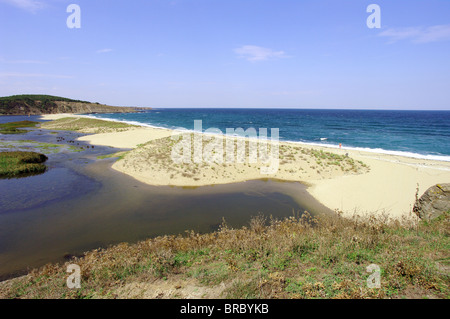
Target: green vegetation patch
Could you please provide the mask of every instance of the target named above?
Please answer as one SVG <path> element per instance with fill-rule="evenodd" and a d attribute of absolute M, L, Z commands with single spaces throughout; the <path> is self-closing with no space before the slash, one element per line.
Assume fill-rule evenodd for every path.
<path fill-rule="evenodd" d="M 25 95 L 17 95 L 2 97 L 0 97 L 0 105 L 2 101 L 3 102 L 22 101 L 52 101 L 58 101 L 75 102 L 90 103 L 88 102 L 79 100 L 75 100 L 67 98 L 55 96 L 47 95 L 31 95 L 27 94 Z"/>
<path fill-rule="evenodd" d="M 38 142 L 31 140 L 18 140 L 16 141 L 5 141 L 7 142 L 0 141 L 0 147 L 8 150 L 6 151 L 31 151 L 40 152 L 46 154 L 54 154 L 60 152 L 66 146 L 55 144 L 42 142 Z M 74 152 L 78 152 L 81 150 L 74 146 L 69 146 L 67 150 Z"/>
<path fill-rule="evenodd" d="M 17 151 L 13 152 L 0 152 L 0 178 L 4 178 L 21 177 L 23 176 L 37 174 L 45 172 L 46 167 L 43 163 L 49 158 L 43 154 L 32 152 L 24 152 Z"/>
<path fill-rule="evenodd" d="M 0 114 L 9 114 L 13 115 L 26 114 L 54 113 L 57 111 L 57 102 L 70 102 L 89 103 L 85 101 L 75 100 L 66 98 L 48 95 L 13 95 L 15 96 L 0 97 Z"/>
<path fill-rule="evenodd" d="M 117 160 L 119 160 L 123 159 L 128 152 L 129 151 L 120 151 L 115 153 L 103 155 L 97 156 L 97 159 L 117 158 Z"/>
<path fill-rule="evenodd" d="M 61 145 L 60 145 L 49 143 L 34 142 L 32 145 L 34 144 L 34 147 L 38 148 L 39 150 L 46 154 L 51 154 L 58 153 L 63 146 Z M 79 151 L 77 150 L 73 150 L 71 145 L 69 148 L 70 151 Z"/>
<path fill-rule="evenodd" d="M 1 124 L 0 125 L 0 133 L 3 134 L 21 134 L 25 133 L 24 131 L 19 129 L 19 128 L 30 127 L 35 127 L 40 122 L 29 121 L 24 121 L 12 122 Z"/>

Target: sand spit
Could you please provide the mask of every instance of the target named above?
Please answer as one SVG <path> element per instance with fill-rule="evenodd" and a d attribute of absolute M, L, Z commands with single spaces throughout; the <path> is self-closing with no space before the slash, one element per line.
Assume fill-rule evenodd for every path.
<path fill-rule="evenodd" d="M 375 212 L 388 214 L 392 217 L 400 217 L 411 212 L 417 189 L 419 197 L 432 185 L 450 181 L 450 162 L 437 161 L 347 149 L 341 149 L 297 143 L 280 142 L 277 147 L 267 146 L 267 154 L 276 149 L 279 153 L 278 168 L 273 174 L 262 174 L 261 168 L 270 166 L 261 156 L 255 164 L 250 160 L 249 139 L 245 139 L 245 148 L 239 148 L 241 138 L 235 138 L 220 136 L 213 138 L 200 134 L 186 133 L 165 129 L 142 127 L 131 127 L 120 131 L 103 133 L 85 136 L 80 139 L 91 144 L 131 149 L 126 155 L 113 164 L 113 168 L 131 176 L 142 182 L 153 185 L 195 186 L 230 183 L 256 179 L 267 178 L 291 181 L 300 181 L 309 185 L 309 191 L 315 198 L 332 210 L 338 209 L 343 211 L 345 215 L 371 213 Z M 245 159 L 240 164 L 236 160 L 226 163 L 224 154 L 220 153 L 220 149 L 226 150 L 227 140 L 232 139 L 229 145 L 235 145 L 233 156 Z M 180 143 L 186 136 L 185 141 L 191 140 L 191 155 L 186 164 L 180 155 L 184 150 Z M 194 141 L 202 140 L 201 153 L 204 157 L 208 157 L 209 162 L 195 160 Z M 75 115 L 58 114 L 43 117 L 52 120 Z"/>

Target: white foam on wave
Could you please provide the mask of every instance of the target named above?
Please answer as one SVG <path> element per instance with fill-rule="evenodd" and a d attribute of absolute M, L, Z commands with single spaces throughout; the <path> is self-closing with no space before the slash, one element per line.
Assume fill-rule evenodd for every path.
<path fill-rule="evenodd" d="M 82 115 L 82 117 L 97 119 L 108 121 L 123 123 L 144 127 L 156 128 L 161 129 L 169 129 L 166 127 L 160 127 L 153 125 L 136 121 L 126 120 L 119 120 L 111 118 L 105 117 L 97 117 L 93 115 Z"/>
<path fill-rule="evenodd" d="M 420 159 L 432 160 L 450 162 L 450 156 L 440 155 L 426 154 L 422 154 L 410 152 L 402 151 L 386 150 L 381 148 L 377 148 L 357 147 L 345 146 L 339 147 L 339 145 L 330 144 L 324 143 L 318 143 L 298 141 L 292 141 L 290 140 L 285 142 L 307 145 L 320 146 L 330 148 L 346 150 L 350 150 L 367 152 L 379 154 L 384 154 L 389 155 L 406 157 Z"/>

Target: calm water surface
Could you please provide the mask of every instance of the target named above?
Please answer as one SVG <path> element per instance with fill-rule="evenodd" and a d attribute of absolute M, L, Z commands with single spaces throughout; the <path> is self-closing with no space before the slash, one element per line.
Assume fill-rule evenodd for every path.
<path fill-rule="evenodd" d="M 0 279 L 4 279 L 24 272 L 28 268 L 40 266 L 50 262 L 62 262 L 65 255 L 78 255 L 88 250 L 123 242 L 134 242 L 159 235 L 183 233 L 187 230 L 206 232 L 217 230 L 223 218 L 233 227 L 247 226 L 251 217 L 260 214 L 281 218 L 306 210 L 313 213 L 331 212 L 312 198 L 306 191 L 306 187 L 299 183 L 285 183 L 273 181 L 251 181 L 233 184 L 189 188 L 152 186 L 144 184 L 111 168 L 114 159 L 97 160 L 97 155 L 112 153 L 118 150 L 106 147 L 97 147 L 79 152 L 65 151 L 48 155 L 48 171 L 41 175 L 17 179 L 0 179 Z M 33 130 L 24 135 L 0 136 L 0 141 L 29 139 L 55 143 L 56 136 L 65 136 L 66 140 L 74 139 L 81 134 L 69 132 L 59 132 L 55 134 L 45 131 Z"/>

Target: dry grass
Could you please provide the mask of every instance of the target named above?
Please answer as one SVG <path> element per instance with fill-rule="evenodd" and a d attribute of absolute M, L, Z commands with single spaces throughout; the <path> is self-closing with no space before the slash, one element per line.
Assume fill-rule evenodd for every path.
<path fill-rule="evenodd" d="M 102 133 L 119 132 L 124 131 L 137 126 L 125 123 L 120 122 L 110 121 L 88 118 L 66 117 L 68 118 L 64 118 L 47 122 L 41 124 L 41 128 L 53 130 L 66 130 L 77 131 L 83 133 Z"/>
<path fill-rule="evenodd" d="M 227 162 L 227 142 L 222 137 L 212 138 L 196 134 L 186 133 L 182 140 L 175 140 L 171 137 L 157 139 L 141 145 L 127 154 L 119 164 L 124 171 L 139 175 L 144 174 L 148 179 L 152 172 L 156 176 L 163 176 L 160 180 L 174 184 L 187 182 L 196 185 L 202 184 L 203 180 L 233 182 L 239 179 L 242 173 L 257 178 L 261 176 L 261 167 L 267 167 L 270 154 L 272 154 L 272 145 L 262 141 L 258 146 L 254 146 L 256 162 L 251 161 L 250 140 L 233 139 L 228 146 L 233 146 L 232 161 Z M 366 173 L 370 168 L 360 161 L 356 161 L 350 157 L 294 145 L 280 144 L 278 149 L 279 167 L 276 173 L 270 178 L 295 181 L 330 178 L 343 175 Z M 203 159 L 195 160 L 196 139 L 202 142 L 202 149 Z M 191 157 L 184 158 L 183 143 L 190 140 L 185 150 L 191 151 Z"/>
<path fill-rule="evenodd" d="M 208 289 L 222 287 L 220 297 L 231 298 L 449 298 L 450 213 L 445 214 L 438 220 L 429 223 L 419 222 L 414 218 L 393 221 L 384 216 L 355 216 L 350 220 L 339 216 L 314 218 L 306 213 L 282 220 L 275 220 L 258 216 L 252 219 L 247 228 L 231 229 L 224 222 L 220 230 L 214 233 L 200 234 L 189 232 L 182 236 L 163 236 L 133 244 L 122 244 L 106 249 L 100 249 L 88 252 L 83 257 L 67 262 L 78 264 L 82 270 L 81 289 L 67 289 L 66 284 L 66 265 L 48 265 L 21 278 L 0 284 L 0 297 L 7 298 L 125 298 L 124 287 L 142 287 L 137 296 L 145 296 L 148 288 L 156 289 L 158 281 L 165 290 L 175 290 L 180 287 L 170 287 L 171 282 L 193 282 Z M 375 263 L 381 268 L 381 288 L 367 288 L 366 281 L 369 275 L 366 271 L 366 266 Z"/>

